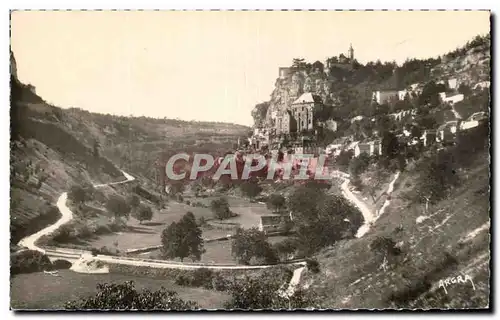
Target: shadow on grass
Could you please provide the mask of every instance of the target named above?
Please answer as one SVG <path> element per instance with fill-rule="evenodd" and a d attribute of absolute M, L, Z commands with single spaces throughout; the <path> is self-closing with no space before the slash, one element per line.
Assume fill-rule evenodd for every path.
<path fill-rule="evenodd" d="M 129 233 L 147 234 L 153 234 L 157 233 L 149 228 L 137 227 L 135 227 L 130 226 L 126 229 L 122 231 Z"/>
<path fill-rule="evenodd" d="M 156 226 L 163 225 L 166 223 L 158 222 L 144 222 L 140 225 L 147 226 Z"/>

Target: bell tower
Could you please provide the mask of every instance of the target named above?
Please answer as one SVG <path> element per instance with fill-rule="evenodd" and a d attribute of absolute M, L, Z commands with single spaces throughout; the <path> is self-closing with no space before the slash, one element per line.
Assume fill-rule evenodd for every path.
<path fill-rule="evenodd" d="M 349 60 L 353 61 L 354 59 L 354 50 L 352 46 L 352 44 L 351 42 L 348 52 L 348 56 Z"/>

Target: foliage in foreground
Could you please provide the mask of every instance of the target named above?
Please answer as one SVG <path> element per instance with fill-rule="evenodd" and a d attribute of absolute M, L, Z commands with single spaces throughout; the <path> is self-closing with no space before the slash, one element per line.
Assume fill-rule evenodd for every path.
<path fill-rule="evenodd" d="M 103 310 L 187 310 L 199 308 L 194 301 L 185 301 L 178 297 L 177 293 L 172 291 L 167 290 L 163 287 L 156 291 L 145 289 L 140 292 L 136 290 L 133 281 L 127 281 L 121 284 L 112 284 L 106 283 L 97 285 L 97 293 L 93 296 L 68 302 L 65 306 L 66 309 Z"/>
<path fill-rule="evenodd" d="M 309 291 L 297 288 L 294 293 L 290 296 L 284 292 L 288 287 L 289 279 L 284 279 L 270 272 L 266 272 L 258 278 L 254 277 L 245 276 L 245 278 L 236 280 L 231 283 L 228 290 L 231 295 L 231 299 L 225 305 L 226 308 L 241 309 L 281 309 L 312 308 L 317 307 L 313 294 Z M 287 276 L 291 279 L 291 274 Z"/>

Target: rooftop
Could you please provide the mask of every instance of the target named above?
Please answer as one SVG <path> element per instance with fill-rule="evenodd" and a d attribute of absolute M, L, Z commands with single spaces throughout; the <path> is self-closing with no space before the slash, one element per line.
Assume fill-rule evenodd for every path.
<path fill-rule="evenodd" d="M 315 95 L 309 92 L 306 93 L 302 94 L 298 99 L 293 102 L 293 104 L 314 103 L 322 103 L 322 98 L 317 95 Z"/>

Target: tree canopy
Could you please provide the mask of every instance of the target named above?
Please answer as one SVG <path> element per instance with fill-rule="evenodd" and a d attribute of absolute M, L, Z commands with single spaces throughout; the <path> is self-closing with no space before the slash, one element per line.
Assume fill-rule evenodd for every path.
<path fill-rule="evenodd" d="M 135 219 L 139 220 L 139 221 L 141 225 L 143 221 L 149 221 L 152 219 L 153 215 L 153 213 L 150 207 L 145 205 L 141 205 L 135 209 L 132 214 Z"/>
<path fill-rule="evenodd" d="M 264 263 L 276 263 L 277 259 L 276 255 L 269 243 L 267 241 L 267 236 L 256 228 L 246 229 L 238 228 L 237 232 L 232 238 L 232 247 L 231 251 L 233 256 L 237 258 L 239 263 L 249 264 L 252 258 L 262 259 Z"/>
<path fill-rule="evenodd" d="M 130 214 L 131 208 L 130 206 L 124 198 L 118 195 L 114 195 L 107 201 L 106 206 L 107 210 L 112 213 L 115 217 L 115 218 L 119 218 L 124 217 L 128 218 Z"/>
<path fill-rule="evenodd" d="M 180 221 L 171 223 L 162 233 L 161 237 L 162 245 L 162 254 L 164 257 L 172 259 L 178 257 L 182 262 L 184 258 L 191 257 L 193 261 L 200 260 L 201 256 L 204 252 L 202 235 L 202 231 L 196 222 L 196 220 L 192 212 L 187 212 L 181 219 Z"/>

